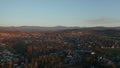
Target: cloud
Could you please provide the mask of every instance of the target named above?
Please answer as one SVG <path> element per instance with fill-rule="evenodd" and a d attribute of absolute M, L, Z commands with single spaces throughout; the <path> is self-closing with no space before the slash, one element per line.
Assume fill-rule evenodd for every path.
<path fill-rule="evenodd" d="M 96 19 L 87 20 L 85 21 L 91 23 L 96 24 L 100 23 L 99 24 L 101 23 L 102 24 L 108 24 L 109 22 L 109 24 L 113 23 L 117 23 L 120 22 L 120 20 L 119 19 L 109 18 L 100 18 Z"/>

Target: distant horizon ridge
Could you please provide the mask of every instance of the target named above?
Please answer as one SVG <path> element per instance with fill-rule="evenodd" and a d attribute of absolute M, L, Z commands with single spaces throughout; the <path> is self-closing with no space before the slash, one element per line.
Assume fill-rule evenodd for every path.
<path fill-rule="evenodd" d="M 120 27 L 120 26 L 81 26 L 83 27 L 79 26 L 60 26 L 62 25 L 54 26 L 36 26 L 38 25 L 34 26 L 25 25 L 21 26 L 0 26 L 1 27 L 77 27 L 81 28 L 85 28 L 89 27 L 87 28 L 92 27 Z"/>

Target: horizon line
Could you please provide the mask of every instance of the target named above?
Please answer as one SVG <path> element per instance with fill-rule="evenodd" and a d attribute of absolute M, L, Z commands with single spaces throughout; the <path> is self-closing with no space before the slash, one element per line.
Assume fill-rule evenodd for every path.
<path fill-rule="evenodd" d="M 81 28 L 94 27 L 120 27 L 120 26 L 60 26 L 62 25 L 54 26 L 41 26 L 33 25 L 35 26 L 27 25 L 22 25 L 20 26 L 0 26 L 1 27 L 76 27 Z"/>

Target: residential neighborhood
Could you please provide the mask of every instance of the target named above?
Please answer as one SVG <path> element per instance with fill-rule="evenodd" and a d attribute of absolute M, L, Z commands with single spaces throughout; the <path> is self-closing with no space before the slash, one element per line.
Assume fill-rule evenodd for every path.
<path fill-rule="evenodd" d="M 97 32 L 93 30 L 79 30 L 74 29 L 72 30 L 66 30 L 43 32 L 29 32 L 23 31 L 18 32 L 14 31 L 8 31 L 2 32 L 1 30 L 0 35 L 1 40 L 0 43 L 0 67 L 3 68 L 66 68 L 68 67 L 79 68 L 119 68 L 120 66 L 120 53 L 119 55 L 120 49 L 120 44 L 119 37 L 113 38 L 108 38 L 113 36 L 115 37 L 116 35 L 114 32 L 112 36 L 109 36 L 109 32 L 111 32 L 111 30 L 103 30 L 103 32 Z M 118 36 L 119 31 L 118 34 L 117 32 L 116 32 Z M 104 35 L 103 33 L 104 31 Z"/>

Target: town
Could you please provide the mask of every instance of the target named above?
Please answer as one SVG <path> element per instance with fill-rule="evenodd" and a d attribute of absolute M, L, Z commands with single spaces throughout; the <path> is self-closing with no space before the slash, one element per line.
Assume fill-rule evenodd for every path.
<path fill-rule="evenodd" d="M 120 66 L 120 53 L 119 55 L 120 49 L 120 31 L 118 30 L 106 29 L 108 30 L 100 30 L 76 29 L 65 29 L 67 30 L 49 31 L 20 31 L 2 30 L 0 32 L 0 68 L 119 68 Z"/>

